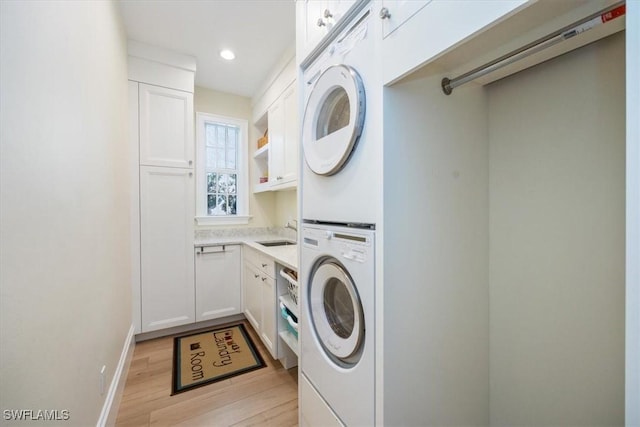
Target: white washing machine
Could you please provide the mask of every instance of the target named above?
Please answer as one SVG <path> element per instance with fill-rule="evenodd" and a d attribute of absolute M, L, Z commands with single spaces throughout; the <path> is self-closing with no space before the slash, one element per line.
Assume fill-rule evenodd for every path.
<path fill-rule="evenodd" d="M 381 171 L 376 167 L 383 136 L 371 129 L 375 122 L 368 114 L 368 105 L 373 101 L 380 103 L 379 95 L 368 89 L 376 87 L 377 73 L 373 56 L 373 43 L 371 10 L 367 7 L 357 14 L 351 25 L 347 26 L 304 72 L 303 77 L 306 103 L 302 127 L 303 164 L 302 169 L 301 218 L 346 223 L 376 223 L 376 201 L 381 190 L 377 184 Z"/>
<path fill-rule="evenodd" d="M 303 375 L 333 411 L 343 424 L 350 426 L 374 426 L 375 410 L 374 282 L 375 276 L 374 231 L 371 225 L 368 229 L 322 224 L 304 223 L 301 236 L 301 296 L 300 342 L 301 348 L 300 368 Z M 304 417 L 306 408 L 301 404 L 301 412 Z"/>

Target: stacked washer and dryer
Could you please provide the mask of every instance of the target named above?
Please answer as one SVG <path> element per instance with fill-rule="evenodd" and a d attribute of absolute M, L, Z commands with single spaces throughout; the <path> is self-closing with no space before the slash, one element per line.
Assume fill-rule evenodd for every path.
<path fill-rule="evenodd" d="M 314 59 L 303 62 L 304 96 L 306 103 L 302 128 L 303 158 L 301 192 L 301 247 L 300 392 L 300 425 L 374 425 L 375 412 L 375 229 L 380 172 L 376 167 L 382 136 L 371 127 L 371 117 L 367 117 L 368 88 L 373 87 L 376 79 L 370 21 L 371 12 L 365 5 Z"/>

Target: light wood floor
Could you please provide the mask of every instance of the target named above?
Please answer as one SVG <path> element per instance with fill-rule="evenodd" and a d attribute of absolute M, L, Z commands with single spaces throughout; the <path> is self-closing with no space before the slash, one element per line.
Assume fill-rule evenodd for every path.
<path fill-rule="evenodd" d="M 286 427 L 298 425 L 297 379 L 297 367 L 286 371 L 278 361 L 274 361 L 248 322 L 243 322 L 266 363 L 267 367 L 212 384 L 171 396 L 173 337 L 166 337 L 137 343 L 128 375 L 116 423 L 116 427 L 145 426 L 271 426 Z"/>

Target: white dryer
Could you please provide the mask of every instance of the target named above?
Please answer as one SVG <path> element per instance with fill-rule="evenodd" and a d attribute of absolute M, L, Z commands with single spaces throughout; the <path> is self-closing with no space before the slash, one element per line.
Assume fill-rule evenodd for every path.
<path fill-rule="evenodd" d="M 306 224 L 302 227 L 301 266 L 301 305 L 300 336 L 301 354 L 300 365 L 302 374 L 326 402 L 343 424 L 350 426 L 373 426 L 375 416 L 375 373 L 374 282 L 375 276 L 374 231 L 372 225 L 368 229 L 322 224 Z M 301 405 L 301 411 L 304 415 L 305 408 Z"/>
<path fill-rule="evenodd" d="M 375 131 L 375 122 L 368 115 L 368 104 L 373 101 L 380 103 L 378 91 L 374 91 L 377 75 L 373 54 L 373 38 L 371 26 L 371 10 L 367 7 L 358 13 L 352 21 L 304 71 L 303 76 L 306 103 L 302 127 L 303 164 L 302 169 L 301 216 L 306 219 L 346 223 L 376 223 L 376 202 L 381 190 L 378 184 L 381 171 L 376 167 L 381 145 L 382 135 Z"/>

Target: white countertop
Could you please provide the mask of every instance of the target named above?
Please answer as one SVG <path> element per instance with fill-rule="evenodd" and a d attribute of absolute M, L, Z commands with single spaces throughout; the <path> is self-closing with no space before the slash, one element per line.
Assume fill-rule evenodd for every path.
<path fill-rule="evenodd" d="M 298 271 L 298 266 L 297 245 L 274 246 L 270 247 L 261 245 L 256 242 L 263 242 L 285 240 L 291 240 L 276 234 L 259 235 L 229 236 L 209 237 L 195 240 L 194 247 L 219 246 L 223 245 L 242 244 L 246 245 L 267 255 L 274 259 L 277 263 Z"/>

